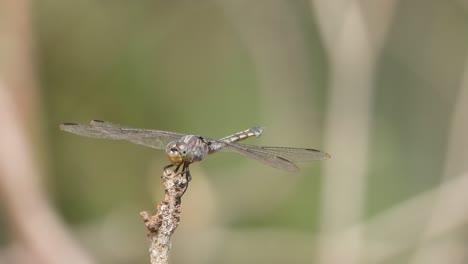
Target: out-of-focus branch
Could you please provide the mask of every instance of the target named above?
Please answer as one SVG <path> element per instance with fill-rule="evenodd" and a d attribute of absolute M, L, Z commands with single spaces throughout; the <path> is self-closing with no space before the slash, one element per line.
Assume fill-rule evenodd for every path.
<path fill-rule="evenodd" d="M 31 144 L 20 121 L 19 115 L 9 90 L 0 82 L 0 119 L 2 123 L 0 130 L 0 200 L 7 210 L 6 215 L 13 233 L 13 237 L 19 241 L 38 263 L 56 264 L 67 263 L 77 263 L 84 264 L 93 262 L 67 231 L 49 204 L 41 186 L 37 163 L 32 154 Z"/>
<path fill-rule="evenodd" d="M 467 57 L 462 81 L 453 114 L 446 161 L 443 178 L 446 181 L 463 173 L 468 173 L 468 164 L 467 160 L 468 154 L 468 123 L 467 119 L 468 107 L 468 57 Z M 453 224 L 454 220 L 462 218 L 466 220 L 468 217 L 468 207 L 461 204 L 457 207 L 454 203 L 453 197 L 441 191 L 438 196 L 433 211 L 431 215 L 429 224 L 424 232 L 420 246 L 413 257 L 411 264 L 428 263 L 427 259 L 434 259 L 437 261 L 447 263 L 454 263 L 451 258 L 454 254 L 446 250 L 451 250 L 450 247 L 438 251 L 440 257 L 434 258 L 433 255 L 434 249 L 428 249 L 423 247 L 432 236 L 436 233 L 447 232 Z M 462 201 L 468 200 L 468 194 L 463 197 L 456 197 Z M 454 240 L 454 236 L 449 239 Z M 458 214 L 454 215 L 455 212 L 459 212 Z M 431 255 L 431 257 L 426 256 Z"/>
<path fill-rule="evenodd" d="M 17 110 L 19 118 L 27 130 L 27 135 L 37 136 L 39 129 L 40 112 L 38 111 L 40 103 L 35 71 L 34 46 L 32 38 L 30 15 L 30 1 L 24 0 L 0 0 L 0 78 L 11 92 L 15 104 L 19 106 Z"/>
<path fill-rule="evenodd" d="M 171 237 L 180 222 L 181 206 L 181 198 L 187 187 L 187 179 L 182 175 L 166 169 L 163 174 L 162 178 L 164 182 L 165 194 L 163 201 L 158 204 L 156 215 L 151 215 L 145 211 L 141 212 L 140 214 L 148 230 L 148 236 L 150 240 L 150 246 L 149 248 L 151 264 L 165 264 L 169 263 L 169 256 L 171 245 Z"/>
<path fill-rule="evenodd" d="M 322 34 L 330 63 L 330 77 L 329 100 L 326 123 L 325 138 L 325 149 L 333 154 L 333 160 L 324 164 L 325 170 L 323 184 L 322 229 L 327 235 L 339 232 L 362 220 L 362 215 L 368 165 L 368 158 L 369 138 L 373 92 L 372 86 L 374 79 L 375 64 L 393 12 L 393 1 L 387 1 L 385 8 L 366 8 L 366 1 L 339 1 L 311 0 Z M 360 263 L 360 255 L 363 247 L 362 234 L 354 231 L 348 240 L 324 240 L 319 255 L 322 263 Z M 365 11 L 370 9 L 372 12 L 382 14 L 378 17 L 371 17 Z M 368 19 L 374 19 L 374 23 L 369 23 Z"/>
<path fill-rule="evenodd" d="M 304 27 L 303 12 L 299 10 L 298 1 L 278 0 L 264 0 L 260 1 L 240 0 L 232 1 L 218 0 L 217 3 L 222 7 L 227 19 L 235 29 L 252 62 L 258 85 L 259 110 L 262 123 L 270 132 L 265 135 L 272 142 L 281 142 L 285 145 L 302 146 L 308 141 L 309 147 L 320 147 L 313 145 L 321 137 L 320 114 L 321 99 L 320 95 L 321 73 L 319 66 L 320 60 L 314 52 L 319 49 L 310 46 L 319 44 L 308 42 L 308 28 Z M 261 184 L 262 178 L 248 180 L 257 182 L 245 187 L 242 197 L 236 192 L 225 194 L 223 199 L 231 199 L 229 207 L 221 206 L 222 214 L 225 218 L 235 217 L 236 212 L 242 212 L 254 211 L 259 213 L 263 210 L 268 211 L 278 206 L 278 202 L 288 198 L 297 188 L 297 184 L 304 178 L 298 177 L 292 177 L 286 183 L 282 177 L 272 177 L 268 180 L 272 186 L 279 185 L 283 187 L 281 192 L 272 192 L 268 188 L 262 189 L 252 187 Z M 229 180 L 228 184 L 238 185 L 246 179 L 239 177 L 234 177 Z M 248 175 L 253 171 L 245 168 L 241 171 L 236 171 L 236 175 Z M 280 170 L 271 173 L 283 174 Z"/>
<path fill-rule="evenodd" d="M 11 237 L 11 243 L 22 249 L 19 257 L 9 256 L 20 261 L 31 259 L 36 263 L 58 264 L 65 263 L 93 263 L 89 257 L 72 237 L 49 204 L 41 184 L 41 177 L 45 162 L 38 162 L 39 159 L 46 160 L 45 148 L 41 148 L 43 140 L 40 136 L 40 124 L 41 117 L 40 102 L 35 73 L 34 47 L 32 39 L 30 16 L 30 1 L 24 0 L 0 0 L 0 147 L 0 201 L 6 210 L 5 214 Z M 12 254 L 20 251 L 14 250 Z"/>
<path fill-rule="evenodd" d="M 403 202 L 392 208 L 387 209 L 368 221 L 354 226 L 346 231 L 329 238 L 335 241 L 345 241 L 352 242 L 353 234 L 365 231 L 373 234 L 373 239 L 366 244 L 365 258 L 359 263 L 383 263 L 413 249 L 415 245 L 419 242 L 421 247 L 425 247 L 434 241 L 438 241 L 448 234 L 461 228 L 468 223 L 468 207 L 466 202 L 468 199 L 468 173 L 464 173 L 445 182 L 440 186 L 417 195 Z M 420 223 L 427 219 L 427 214 L 434 205 L 434 201 L 442 196 L 444 208 L 438 206 L 437 212 L 445 219 L 444 224 L 433 229 L 424 237 L 423 241 L 419 241 Z M 447 262 L 442 258 L 433 258 L 440 261 L 434 263 L 466 263 L 464 262 Z M 458 255 L 466 253 L 464 245 L 462 251 L 457 253 Z"/>
<path fill-rule="evenodd" d="M 316 124 L 320 121 L 318 110 L 319 100 L 317 82 L 313 75 L 318 75 L 310 58 L 315 58 L 311 53 L 311 48 L 307 42 L 306 31 L 301 22 L 299 13 L 292 1 L 277 0 L 259 1 L 240 0 L 234 1 L 219 0 L 218 3 L 223 7 L 228 19 L 238 32 L 253 61 L 259 86 L 261 102 L 261 110 L 264 114 L 263 118 L 267 124 L 269 130 L 278 132 L 278 139 L 282 140 L 284 144 L 303 144 L 304 140 L 313 137 L 318 137 L 320 130 Z M 289 142 L 284 142 L 284 134 L 290 133 L 294 130 L 294 135 Z M 274 122 L 269 121 L 274 117 Z"/>

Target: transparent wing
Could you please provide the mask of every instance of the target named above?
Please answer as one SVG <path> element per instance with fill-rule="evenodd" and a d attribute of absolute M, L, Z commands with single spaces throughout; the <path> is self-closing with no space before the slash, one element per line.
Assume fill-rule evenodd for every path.
<path fill-rule="evenodd" d="M 319 160 L 325 160 L 330 158 L 330 155 L 326 153 L 319 150 L 306 148 L 281 147 L 262 146 L 250 145 L 245 145 L 251 149 L 255 149 L 256 151 L 268 153 L 272 155 L 279 156 L 294 162 L 301 162 Z"/>
<path fill-rule="evenodd" d="M 93 120 L 88 124 L 65 123 L 60 125 L 61 129 L 68 132 L 87 137 L 129 141 L 134 143 L 158 149 L 165 149 L 166 145 L 171 141 L 180 139 L 184 134 L 165 131 L 146 129 L 142 129 L 125 127 L 112 123 L 99 120 Z"/>
<path fill-rule="evenodd" d="M 252 158 L 272 167 L 292 172 L 300 170 L 294 163 L 295 162 L 319 160 L 322 160 L 330 158 L 329 154 L 313 149 L 299 148 L 279 147 L 259 146 L 235 143 L 229 143 L 216 141 L 217 144 L 222 146 L 218 151 L 225 152 L 233 152 L 247 157 Z"/>

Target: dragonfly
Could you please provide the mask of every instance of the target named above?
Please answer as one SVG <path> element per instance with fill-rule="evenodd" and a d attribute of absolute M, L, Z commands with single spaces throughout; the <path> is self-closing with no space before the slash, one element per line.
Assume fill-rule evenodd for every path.
<path fill-rule="evenodd" d="M 192 135 L 166 131 L 149 129 L 131 128 L 100 120 L 92 120 L 89 124 L 67 123 L 60 124 L 60 128 L 65 131 L 85 137 L 118 140 L 123 140 L 149 147 L 166 151 L 170 164 L 164 167 L 165 170 L 172 167 L 175 167 L 174 173 L 180 173 L 185 176 L 188 183 L 191 179 L 191 175 L 189 169 L 190 164 L 204 160 L 210 154 L 221 152 L 227 152 L 236 153 L 249 158 L 254 159 L 274 168 L 296 173 L 299 169 L 295 162 L 299 162 L 330 159 L 330 155 L 319 150 L 306 148 L 263 146 L 243 144 L 237 142 L 253 137 L 258 137 L 262 134 L 264 129 L 261 127 L 255 127 L 218 139 L 214 139 L 198 135 Z"/>

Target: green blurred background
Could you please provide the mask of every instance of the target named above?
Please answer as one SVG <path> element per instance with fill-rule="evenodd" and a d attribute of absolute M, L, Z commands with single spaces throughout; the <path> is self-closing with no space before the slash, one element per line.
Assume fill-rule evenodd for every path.
<path fill-rule="evenodd" d="M 148 263 L 146 231 L 139 216 L 140 211 L 151 210 L 162 197 L 161 168 L 169 162 L 163 152 L 123 142 L 82 138 L 60 131 L 57 126 L 63 122 L 87 122 L 92 119 L 102 119 L 129 126 L 222 137 L 256 125 L 267 127 L 262 138 L 248 141 L 252 144 L 321 148 L 333 155 L 331 160 L 300 164 L 301 173 L 290 174 L 235 155 L 219 154 L 191 166 L 193 180 L 184 198 L 181 224 L 173 239 L 172 263 L 433 263 L 468 263 L 466 217 L 433 236 L 430 230 L 437 211 L 437 196 L 417 198 L 441 190 L 446 182 L 461 177 L 467 168 L 465 129 L 468 112 L 457 112 L 457 106 L 467 103 L 462 95 L 468 87 L 468 1 L 310 1 L 302 0 L 280 1 L 105 1 L 101 0 L 63 1 L 29 1 L 29 24 L 37 91 L 38 113 L 34 125 L 39 131 L 32 144 L 42 172 L 41 181 L 54 210 L 83 250 L 97 263 Z M 13 242 L 29 244 L 18 238 L 8 210 L 1 210 L 0 218 L 0 262 Z M 403 213 L 394 218 L 385 214 L 394 208 L 403 208 L 415 198 L 414 215 Z M 3 47 L 2 69 L 8 86 L 8 64 L 14 64 Z M 464 211 L 463 203 L 452 203 L 454 211 Z M 4 1 L 3 8 L 11 8 L 13 1 Z M 4 29 L 3 40 L 12 32 Z M 336 203 L 327 203 L 335 196 L 339 197 Z M 9 15 L 0 12 L 6 22 Z"/>

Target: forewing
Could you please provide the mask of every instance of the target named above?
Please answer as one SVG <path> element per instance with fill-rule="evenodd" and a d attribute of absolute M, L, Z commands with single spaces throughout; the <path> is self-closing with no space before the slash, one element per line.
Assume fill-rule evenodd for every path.
<path fill-rule="evenodd" d="M 108 122 L 98 120 L 94 120 L 87 124 L 65 123 L 60 125 L 61 129 L 68 132 L 87 137 L 96 138 L 100 138 L 118 140 L 124 140 L 150 147 L 158 149 L 165 149 L 166 145 L 171 141 L 180 139 L 184 134 L 165 131 L 146 129 L 131 128 L 122 126 Z"/>

